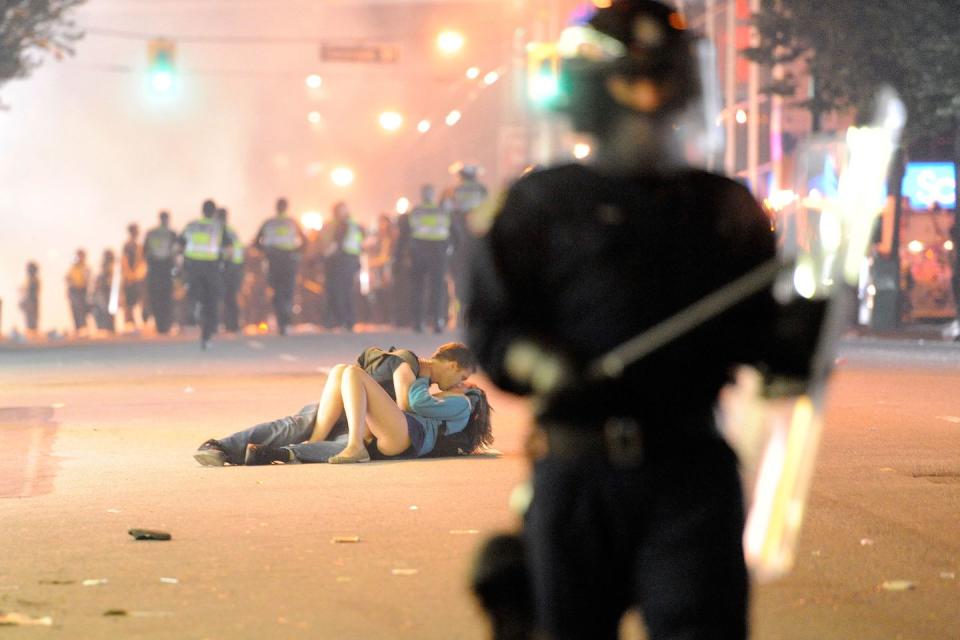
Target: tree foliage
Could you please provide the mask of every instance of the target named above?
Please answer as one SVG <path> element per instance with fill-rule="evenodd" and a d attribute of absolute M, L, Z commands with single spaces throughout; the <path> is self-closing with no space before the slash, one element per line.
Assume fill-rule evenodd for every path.
<path fill-rule="evenodd" d="M 40 64 L 44 54 L 52 55 L 57 60 L 73 53 L 73 45 L 82 35 L 69 16 L 69 11 L 84 2 L 84 0 L 0 0 L 0 87 L 10 80 L 25 77 Z"/>
<path fill-rule="evenodd" d="M 751 60 L 768 65 L 799 62 L 813 82 L 813 96 L 799 102 L 811 111 L 816 120 L 827 111 L 853 109 L 863 116 L 879 85 L 889 84 L 898 90 L 908 109 L 907 140 L 915 144 L 953 136 L 960 113 L 960 12 L 955 0 L 911 0 L 907 2 L 865 2 L 861 0 L 832 0 L 828 4 L 816 0 L 764 0 L 753 20 L 759 35 L 759 45 L 743 52 Z M 774 84 L 768 90 L 786 95 L 793 95 L 799 79 L 788 74 L 783 80 Z"/>

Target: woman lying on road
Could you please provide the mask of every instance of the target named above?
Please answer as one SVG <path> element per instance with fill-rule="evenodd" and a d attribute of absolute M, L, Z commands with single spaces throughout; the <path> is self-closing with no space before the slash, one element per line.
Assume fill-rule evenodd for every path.
<path fill-rule="evenodd" d="M 430 378 L 420 377 L 410 386 L 408 397 L 410 411 L 403 411 L 375 380 L 358 366 L 341 364 L 331 370 L 324 387 L 315 421 L 305 419 L 301 414 L 255 427 L 220 441 L 209 440 L 193 455 L 202 465 L 223 465 L 222 449 L 229 448 L 230 438 L 261 443 L 247 445 L 244 464 L 268 464 L 274 462 L 328 462 L 336 464 L 391 458 L 410 458 L 431 455 L 467 455 L 493 442 L 489 417 L 490 409 L 485 394 L 479 388 L 458 386 L 433 397 L 429 392 Z M 348 430 L 346 434 L 332 432 L 340 415 L 346 413 Z"/>

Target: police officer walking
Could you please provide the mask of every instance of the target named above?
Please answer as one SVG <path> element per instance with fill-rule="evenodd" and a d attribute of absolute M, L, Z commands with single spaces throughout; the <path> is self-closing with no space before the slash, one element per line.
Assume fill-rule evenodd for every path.
<path fill-rule="evenodd" d="M 355 314 L 353 301 L 354 287 L 360 267 L 360 256 L 364 235 L 362 228 L 351 216 L 347 203 L 340 201 L 333 206 L 332 239 L 328 249 L 325 274 L 330 311 L 335 326 L 341 326 L 351 332 L 355 323 Z"/>
<path fill-rule="evenodd" d="M 426 312 L 427 320 L 435 333 L 440 333 L 445 325 L 446 315 L 446 274 L 448 249 L 450 242 L 451 214 L 437 204 L 434 186 L 428 184 L 423 186 L 421 190 L 422 201 L 408 215 L 410 230 L 410 250 L 412 261 L 411 284 L 413 325 L 414 331 L 421 332 L 424 313 L 424 292 L 429 295 L 430 304 Z"/>
<path fill-rule="evenodd" d="M 288 203 L 286 199 L 280 197 L 276 202 L 276 215 L 265 222 L 257 234 L 255 245 L 265 253 L 268 263 L 268 276 L 270 285 L 273 291 L 273 304 L 279 335 L 286 335 L 287 328 L 291 321 L 295 287 L 301 254 L 307 240 L 299 224 L 287 214 Z"/>
<path fill-rule="evenodd" d="M 177 251 L 178 238 L 176 232 L 170 228 L 170 215 L 166 210 L 159 213 L 159 225 L 147 232 L 144 242 L 144 254 L 147 265 L 147 301 L 155 321 L 155 326 L 158 333 L 165 334 L 169 332 L 173 318 L 173 273 Z"/>
<path fill-rule="evenodd" d="M 537 421 L 544 439 L 533 468 L 533 498 L 526 516 L 524 538 L 538 632 L 548 639 L 614 639 L 624 611 L 638 605 L 651 639 L 746 639 L 748 582 L 741 542 L 744 513 L 736 457 L 714 426 L 713 407 L 734 363 L 755 363 L 772 330 L 774 306 L 768 291 L 757 295 L 629 366 L 612 379 L 595 374 L 594 362 L 609 351 L 775 257 L 775 244 L 768 220 L 750 193 L 734 181 L 685 166 L 677 123 L 680 113 L 696 105 L 701 91 L 693 39 L 679 13 L 654 0 L 617 0 L 597 10 L 587 25 L 566 31 L 560 42 L 568 111 L 575 129 L 595 136 L 596 158 L 592 166 L 572 164 L 530 173 L 513 184 L 490 230 L 476 250 L 467 319 L 468 341 L 491 380 L 506 390 L 540 396 Z"/>
<path fill-rule="evenodd" d="M 218 309 L 222 293 L 221 254 L 228 245 L 225 241 L 223 226 L 216 218 L 216 204 L 211 200 L 205 200 L 202 206 L 202 217 L 188 224 L 179 238 L 183 247 L 184 267 L 188 282 L 189 294 L 196 315 L 201 326 L 201 348 L 205 350 L 209 348 L 212 337 L 216 334 L 218 326 Z"/>
<path fill-rule="evenodd" d="M 238 298 L 244 277 L 244 248 L 237 233 L 228 223 L 228 211 L 224 208 L 217 208 L 217 217 L 223 227 L 225 236 L 229 244 L 225 249 L 222 257 L 223 267 L 223 299 L 224 327 L 227 332 L 234 333 L 238 332 L 240 327 Z"/>
<path fill-rule="evenodd" d="M 480 167 L 466 163 L 458 172 L 460 183 L 451 189 L 443 199 L 442 206 L 451 216 L 451 247 L 450 270 L 455 289 L 455 294 L 459 304 L 458 320 L 463 318 L 463 306 L 468 297 L 468 266 L 470 262 L 469 252 L 471 244 L 470 234 L 467 224 L 467 216 L 487 199 L 488 190 L 479 180 Z"/>

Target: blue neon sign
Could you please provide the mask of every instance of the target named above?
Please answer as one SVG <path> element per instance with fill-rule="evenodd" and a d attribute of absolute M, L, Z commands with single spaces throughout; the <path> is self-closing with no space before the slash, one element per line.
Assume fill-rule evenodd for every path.
<path fill-rule="evenodd" d="M 935 203 L 939 203 L 943 209 L 954 209 L 956 205 L 956 182 L 953 162 L 912 162 L 907 164 L 902 186 L 902 194 L 909 197 L 911 209 L 920 210 L 925 210 Z"/>

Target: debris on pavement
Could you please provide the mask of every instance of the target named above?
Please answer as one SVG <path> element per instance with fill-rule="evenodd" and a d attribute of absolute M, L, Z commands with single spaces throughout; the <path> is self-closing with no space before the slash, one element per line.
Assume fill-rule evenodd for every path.
<path fill-rule="evenodd" d="M 473 535 L 481 533 L 476 529 L 453 529 L 448 532 L 452 535 Z"/>
<path fill-rule="evenodd" d="M 155 530 L 141 529 L 135 528 L 128 531 L 129 535 L 133 536 L 137 540 L 171 540 L 172 537 L 170 533 Z"/>
<path fill-rule="evenodd" d="M 71 580 L 67 579 L 63 580 L 59 579 L 44 579 L 38 581 L 38 584 L 45 585 L 71 585 L 76 583 L 76 580 Z"/>
<path fill-rule="evenodd" d="M 164 584 L 179 584 L 179 579 L 178 579 L 174 577 L 161 577 L 160 582 Z"/>
<path fill-rule="evenodd" d="M 108 513 L 117 514 L 121 513 L 120 509 L 112 508 L 105 511 Z"/>
<path fill-rule="evenodd" d="M 34 618 L 28 615 L 15 612 L 7 612 L 9 613 L 0 612 L 0 626 L 52 626 L 52 618 L 49 616 Z"/>
<path fill-rule="evenodd" d="M 409 576 L 416 575 L 419 571 L 418 569 L 406 568 L 395 568 L 391 570 L 391 574 L 395 576 Z"/>
<path fill-rule="evenodd" d="M 334 536 L 331 540 L 331 544 L 355 543 L 359 543 L 361 540 L 360 536 L 355 535 L 353 536 Z"/>
<path fill-rule="evenodd" d="M 107 578 L 102 578 L 98 579 L 86 579 L 82 581 L 82 586 L 97 586 L 105 584 L 109 582 Z"/>
<path fill-rule="evenodd" d="M 414 511 L 418 510 L 420 508 L 416 505 L 411 505 L 409 508 L 409 510 Z"/>
<path fill-rule="evenodd" d="M 949 571 L 944 571 L 939 574 L 939 578 L 946 580 L 955 580 L 956 576 L 955 572 Z"/>
<path fill-rule="evenodd" d="M 874 540 L 869 538 L 862 538 L 860 541 L 860 545 L 863 546 L 871 546 L 874 544 Z"/>
<path fill-rule="evenodd" d="M 889 580 L 883 582 L 881 586 L 883 590 L 890 591 L 904 591 L 916 589 L 916 585 L 911 581 L 907 580 Z"/>
<path fill-rule="evenodd" d="M 349 576 L 337 576 L 336 581 L 336 582 L 340 583 L 344 583 L 351 582 L 352 578 Z"/>
<path fill-rule="evenodd" d="M 106 617 L 115 616 L 115 617 L 126 616 L 128 615 L 128 611 L 121 609 L 110 609 L 101 614 Z"/>

